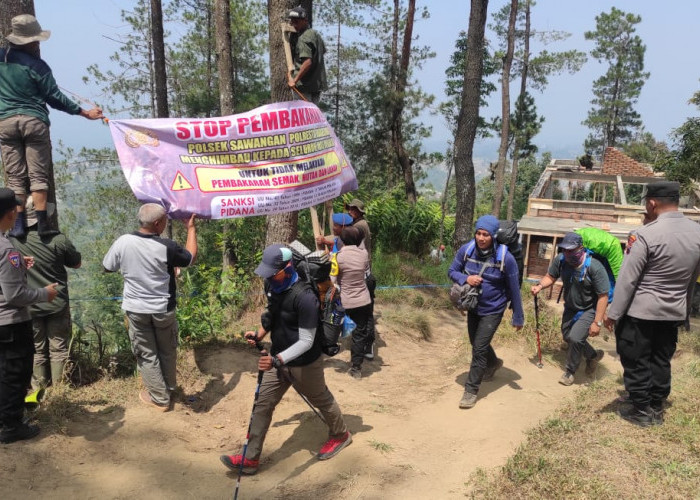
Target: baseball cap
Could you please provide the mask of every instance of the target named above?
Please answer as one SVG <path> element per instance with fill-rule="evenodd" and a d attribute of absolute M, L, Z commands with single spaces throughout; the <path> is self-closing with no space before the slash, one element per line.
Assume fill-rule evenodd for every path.
<path fill-rule="evenodd" d="M 292 257 L 292 253 L 290 249 L 284 245 L 280 244 L 273 244 L 264 249 L 261 262 L 254 271 L 257 275 L 265 279 L 273 276 L 287 265 Z"/>
<path fill-rule="evenodd" d="M 306 11 L 303 7 L 299 6 L 297 6 L 289 11 L 287 15 L 288 20 L 289 19 L 306 19 L 307 15 Z"/>
<path fill-rule="evenodd" d="M 0 188 L 0 212 L 5 212 L 9 209 L 22 204 L 21 200 L 17 198 L 13 190 L 8 188 L 2 187 L 4 188 Z"/>
<path fill-rule="evenodd" d="M 573 232 L 568 232 L 570 233 L 566 233 L 562 240 L 558 245 L 559 248 L 566 250 L 570 250 L 578 248 L 583 246 L 583 241 L 582 237 L 578 234 Z"/>
<path fill-rule="evenodd" d="M 350 226 L 353 222 L 353 218 L 347 213 L 334 213 L 332 217 L 333 223 L 342 226 Z"/>

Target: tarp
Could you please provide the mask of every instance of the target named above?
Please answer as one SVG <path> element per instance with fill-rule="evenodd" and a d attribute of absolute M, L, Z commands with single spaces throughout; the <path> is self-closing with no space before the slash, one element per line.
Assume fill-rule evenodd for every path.
<path fill-rule="evenodd" d="M 292 101 L 263 106 L 248 112 L 224 117 L 189 119 L 177 118 L 159 119 L 113 120 L 109 122 L 112 136 L 126 180 L 138 200 L 163 204 L 172 218 L 183 218 L 193 214 L 214 219 L 283 213 L 309 207 L 357 189 L 356 177 L 339 141 L 322 112 L 314 104 L 302 101 Z"/>

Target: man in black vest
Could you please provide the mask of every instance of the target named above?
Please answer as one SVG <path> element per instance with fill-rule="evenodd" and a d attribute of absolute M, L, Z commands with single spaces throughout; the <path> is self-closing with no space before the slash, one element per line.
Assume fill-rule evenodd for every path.
<path fill-rule="evenodd" d="M 219 458 L 230 470 L 239 471 L 243 459 L 242 473 L 247 474 L 256 474 L 264 440 L 275 408 L 291 385 L 319 410 L 329 428 L 329 438 L 319 451 L 318 460 L 324 460 L 333 457 L 352 441 L 337 403 L 326 385 L 320 343 L 315 339 L 319 316 L 319 299 L 304 279 L 300 279 L 293 265 L 291 250 L 284 245 L 276 244 L 267 247 L 263 252 L 262 261 L 254 272 L 265 279 L 265 290 L 268 300 L 267 323 L 259 328 L 257 332 L 249 331 L 245 335 L 249 343 L 254 344 L 261 341 L 267 333 L 271 334 L 272 345 L 269 354 L 262 355 L 257 366 L 264 373 L 257 402 L 253 413 L 245 459 L 240 455 L 223 455 Z"/>

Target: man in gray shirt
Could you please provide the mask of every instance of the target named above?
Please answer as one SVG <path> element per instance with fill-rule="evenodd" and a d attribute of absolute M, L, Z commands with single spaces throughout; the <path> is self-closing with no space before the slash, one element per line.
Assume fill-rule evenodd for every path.
<path fill-rule="evenodd" d="M 606 328 L 615 330 L 617 349 L 624 371 L 624 384 L 633 405 L 618 412 L 623 419 L 640 426 L 659 425 L 663 423 L 664 404 L 671 390 L 671 360 L 676 348 L 679 325 L 685 323 L 688 318 L 694 284 L 700 272 L 700 226 L 678 211 L 679 187 L 678 182 L 661 182 L 648 185 L 644 199 L 646 211 L 653 221 L 639 229 L 634 245 L 624 261 L 617 280 L 614 298 L 605 320 Z"/>
<path fill-rule="evenodd" d="M 162 411 L 167 411 L 171 404 L 171 393 L 176 389 L 176 366 L 178 335 L 176 315 L 176 293 L 175 268 L 189 266 L 194 260 L 198 249 L 193 215 L 185 224 L 187 228 L 187 240 L 184 249 L 172 240 L 159 238 L 167 224 L 167 214 L 162 206 L 149 202 L 140 208 L 138 215 L 140 227 L 137 232 L 121 236 L 113 244 L 103 259 L 103 266 L 107 272 L 120 271 L 124 279 L 122 310 L 126 313 L 129 324 L 129 337 L 146 390 L 140 392 L 139 396 L 142 401 Z"/>

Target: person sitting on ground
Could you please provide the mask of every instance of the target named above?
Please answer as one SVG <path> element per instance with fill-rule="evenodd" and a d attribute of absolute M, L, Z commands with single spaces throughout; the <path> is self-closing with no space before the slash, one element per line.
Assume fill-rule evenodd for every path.
<path fill-rule="evenodd" d="M 96 107 L 87 111 L 72 101 L 60 91 L 49 67 L 39 56 L 39 43 L 49 38 L 51 31 L 44 31 L 35 17 L 29 14 L 21 14 L 11 19 L 12 33 L 6 37 L 10 47 L 0 49 L 0 148 L 8 185 L 22 201 L 15 224 L 11 231 L 10 236 L 23 237 L 26 229 L 24 205 L 27 196 L 26 189 L 28 184 L 33 195 L 37 218 L 39 235 L 49 235 L 55 232 L 49 225 L 46 208 L 52 163 L 49 127 L 50 123 L 47 105 L 73 115 L 79 115 L 91 120 L 103 119 L 102 109 Z"/>
<path fill-rule="evenodd" d="M 27 235 L 23 238 L 10 238 L 14 246 L 24 255 L 34 256 L 34 265 L 27 271 L 29 287 L 38 288 L 54 282 L 59 283 L 58 294 L 55 300 L 49 303 L 40 303 L 30 306 L 30 313 L 32 317 L 35 351 L 32 384 L 32 389 L 37 390 L 51 384 L 56 385 L 62 381 L 64 368 L 69 358 L 69 343 L 72 333 L 72 329 L 68 289 L 68 274 L 66 268 L 78 269 L 81 265 L 81 255 L 70 240 L 62 233 L 41 237 L 37 232 L 38 221 L 31 194 L 27 199 L 25 209 L 27 224 Z M 47 212 L 50 217 L 56 205 L 47 202 Z"/>
<path fill-rule="evenodd" d="M 561 325 L 563 340 L 568 343 L 568 352 L 565 371 L 559 381 L 562 385 L 571 386 L 582 357 L 586 359 L 586 375 L 594 376 L 598 364 L 604 355 L 604 351 L 594 349 L 587 340 L 589 336 L 594 337 L 599 335 L 608 301 L 610 283 L 606 269 L 600 261 L 591 257 L 583 246 L 583 238 L 575 232 L 568 232 L 557 247 L 563 249 L 563 256 L 553 260 L 546 274 L 539 283 L 531 287 L 531 293 L 536 296 L 541 290 L 551 286 L 561 277 L 564 289 L 565 304 Z"/>
<path fill-rule="evenodd" d="M 256 274 L 265 280 L 264 288 L 268 299 L 268 307 L 264 316 L 267 329 L 262 326 L 256 331 L 247 331 L 244 335 L 251 345 L 257 344 L 270 332 L 272 342 L 270 354 L 265 353 L 259 358 L 258 369 L 264 372 L 253 414 L 245 454 L 219 456 L 221 461 L 228 469 L 246 474 L 255 474 L 258 469 L 262 447 L 276 407 L 291 385 L 319 410 L 329 428 L 329 437 L 317 456 L 319 460 L 330 459 L 351 443 L 352 439 L 335 398 L 326 385 L 320 343 L 315 340 L 320 311 L 319 297 L 305 280 L 299 278 L 292 261 L 292 251 L 282 244 L 273 244 L 264 249 L 261 262 L 255 270 Z"/>
<path fill-rule="evenodd" d="M 365 358 L 366 346 L 369 342 L 368 335 L 368 327 L 371 311 L 371 299 L 365 280 L 365 274 L 368 264 L 367 251 L 358 247 L 362 237 L 360 231 L 354 226 L 343 228 L 340 237 L 344 244 L 336 256 L 331 276 L 337 276 L 337 282 L 340 287 L 341 299 L 345 312 L 356 324 L 352 334 L 351 361 L 351 366 L 348 373 L 355 379 L 361 379 L 361 366 Z"/>
<path fill-rule="evenodd" d="M 432 249 L 430 254 L 431 260 L 435 263 L 443 262 L 445 260 L 445 256 L 444 252 L 445 250 L 445 246 L 443 245 L 438 246 L 440 247 L 434 248 Z"/>
<path fill-rule="evenodd" d="M 38 426 L 23 422 L 25 397 L 31 380 L 34 351 L 31 317 L 28 306 L 40 302 L 51 302 L 57 296 L 56 283 L 51 283 L 40 289 L 28 288 L 26 270 L 34 261 L 28 257 L 24 258 L 4 234 L 14 225 L 17 214 L 17 207 L 21 202 L 10 188 L 0 188 L 0 292 L 0 362 L 0 443 L 10 443 L 31 438 L 39 434 L 40 430 Z"/>
<path fill-rule="evenodd" d="M 519 270 L 514 257 L 506 249 L 502 262 L 497 261 L 501 246 L 495 239 L 500 225 L 498 219 L 490 214 L 479 218 L 476 223 L 474 239 L 461 247 L 458 251 L 448 271 L 448 275 L 452 281 L 460 285 L 468 284 L 481 289 L 477 310 L 467 312 L 467 323 L 469 339 L 472 347 L 472 358 L 463 396 L 459 404 L 460 408 L 467 409 L 475 406 L 479 389 L 482 382 L 493 378 L 497 370 L 503 366 L 503 361 L 497 357 L 491 343 L 510 300 L 513 309 L 512 326 L 519 331 L 525 323 L 519 284 Z"/>
<path fill-rule="evenodd" d="M 175 268 L 190 266 L 194 262 L 198 250 L 194 214 L 187 220 L 183 222 L 187 229 L 187 240 L 184 248 L 171 240 L 159 237 L 167 226 L 168 217 L 164 207 L 154 203 L 146 203 L 140 207 L 138 214 L 139 230 L 119 237 L 112 245 L 103 259 L 104 269 L 108 272 L 120 271 L 124 279 L 122 308 L 128 319 L 128 334 L 141 376 L 146 389 L 139 392 L 141 401 L 163 412 L 171 409 L 172 395 L 176 388 L 178 329 L 176 314 L 176 291 Z"/>

